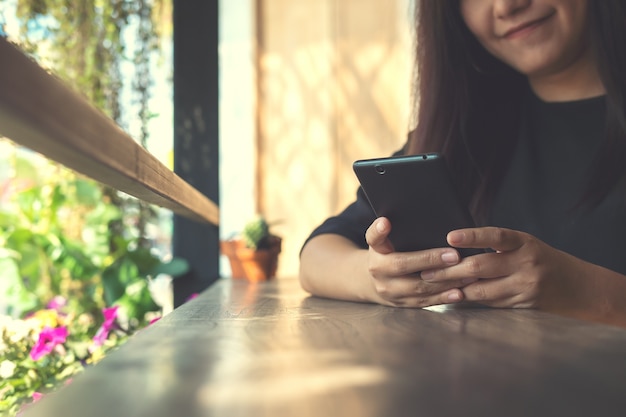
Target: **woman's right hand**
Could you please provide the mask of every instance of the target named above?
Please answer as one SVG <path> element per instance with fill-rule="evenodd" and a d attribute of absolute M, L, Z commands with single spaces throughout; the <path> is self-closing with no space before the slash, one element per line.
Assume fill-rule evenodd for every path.
<path fill-rule="evenodd" d="M 392 226 L 388 218 L 380 217 L 375 220 L 366 231 L 366 240 L 369 246 L 368 259 L 368 269 L 373 281 L 376 301 L 382 304 L 399 307 L 407 307 L 420 308 L 434 305 L 456 303 L 463 300 L 463 293 L 460 288 L 474 281 L 468 282 L 458 281 L 426 282 L 421 279 L 420 272 L 426 270 L 437 269 L 456 264 L 461 260 L 457 251 L 452 248 L 439 248 L 413 252 L 395 252 L 391 243 L 388 238 Z"/>

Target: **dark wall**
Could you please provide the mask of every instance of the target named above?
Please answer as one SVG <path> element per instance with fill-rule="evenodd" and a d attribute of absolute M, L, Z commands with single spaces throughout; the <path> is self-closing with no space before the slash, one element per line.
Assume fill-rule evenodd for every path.
<path fill-rule="evenodd" d="M 173 26 L 174 40 L 174 171 L 219 206 L 218 89 L 218 0 L 174 0 Z M 174 305 L 179 306 L 192 294 L 202 291 L 219 277 L 219 228 L 191 221 L 175 215 L 173 235 L 173 256 L 184 258 L 190 263 L 191 269 L 188 274 L 174 280 Z"/>

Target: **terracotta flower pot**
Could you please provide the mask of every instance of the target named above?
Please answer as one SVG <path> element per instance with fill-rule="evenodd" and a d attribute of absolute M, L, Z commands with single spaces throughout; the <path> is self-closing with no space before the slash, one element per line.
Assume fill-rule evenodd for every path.
<path fill-rule="evenodd" d="M 282 239 L 278 237 L 273 237 L 271 241 L 270 248 L 257 250 L 247 248 L 242 240 L 236 239 L 221 241 L 220 244 L 221 252 L 228 257 L 231 267 L 232 277 L 236 279 L 246 279 L 253 282 L 265 281 L 275 277 L 278 264 L 278 256 L 281 251 L 281 247 Z"/>

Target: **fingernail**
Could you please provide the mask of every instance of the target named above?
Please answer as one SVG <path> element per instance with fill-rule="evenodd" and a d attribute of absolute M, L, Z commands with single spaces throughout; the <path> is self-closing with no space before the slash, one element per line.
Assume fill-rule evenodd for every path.
<path fill-rule="evenodd" d="M 378 221 L 376 225 L 377 232 L 384 233 L 386 229 L 385 225 L 383 221 Z"/>
<path fill-rule="evenodd" d="M 459 257 L 457 253 L 453 251 L 449 252 L 446 252 L 441 255 L 441 259 L 446 263 L 451 264 L 455 264 L 459 261 Z"/>
<path fill-rule="evenodd" d="M 447 297 L 448 301 L 455 302 L 460 300 L 461 298 L 458 292 L 455 291 L 455 292 L 450 293 Z"/>
<path fill-rule="evenodd" d="M 430 280 L 435 276 L 434 271 L 422 271 L 420 275 L 421 278 L 426 281 Z"/>
<path fill-rule="evenodd" d="M 453 245 L 454 244 L 458 244 L 463 242 L 465 238 L 465 232 L 455 231 L 450 233 L 448 236 L 448 242 Z"/>

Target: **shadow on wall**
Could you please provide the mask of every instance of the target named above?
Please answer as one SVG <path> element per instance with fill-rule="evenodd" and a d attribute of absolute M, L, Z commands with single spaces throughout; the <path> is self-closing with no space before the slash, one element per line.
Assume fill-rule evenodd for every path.
<path fill-rule="evenodd" d="M 411 11 L 407 0 L 326 0 L 314 1 L 264 0 L 260 11 L 258 101 L 258 195 L 260 210 L 270 220 L 280 221 L 275 230 L 285 239 L 279 267 L 279 276 L 297 276 L 299 250 L 306 237 L 323 219 L 338 212 L 353 200 L 358 185 L 350 166 L 355 159 L 388 155 L 401 147 L 406 138 L 410 100 L 412 53 L 410 30 Z"/>

